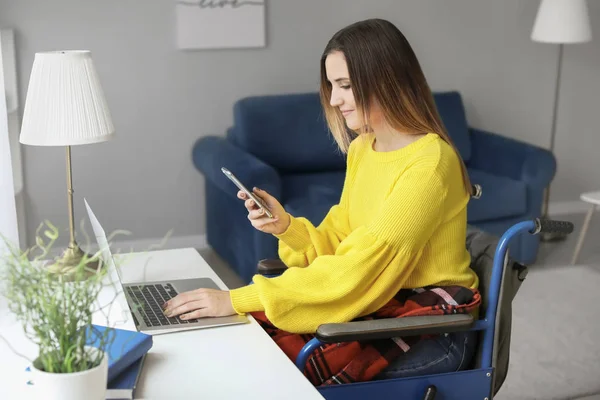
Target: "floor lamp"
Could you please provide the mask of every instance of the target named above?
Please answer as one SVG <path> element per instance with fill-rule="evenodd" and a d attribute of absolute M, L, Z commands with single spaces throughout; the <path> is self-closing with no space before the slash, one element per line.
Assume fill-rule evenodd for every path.
<path fill-rule="evenodd" d="M 557 72 L 555 85 L 550 144 L 550 151 L 554 152 L 558 109 L 560 93 L 560 88 L 562 69 L 563 50 L 564 44 L 583 43 L 591 40 L 592 36 L 586 0 L 541 0 L 531 35 L 531 39 L 536 42 L 558 44 Z M 550 194 L 550 185 L 546 188 L 543 205 L 542 216 L 547 219 Z M 564 239 L 566 235 L 558 234 L 546 234 L 541 236 L 541 240 L 548 241 Z"/>

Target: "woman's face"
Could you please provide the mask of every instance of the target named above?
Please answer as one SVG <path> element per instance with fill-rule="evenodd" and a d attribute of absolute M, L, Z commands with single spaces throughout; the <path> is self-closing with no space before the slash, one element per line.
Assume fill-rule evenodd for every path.
<path fill-rule="evenodd" d="M 361 112 L 357 108 L 355 101 L 349 76 L 348 69 L 345 57 L 342 52 L 331 52 L 326 58 L 325 63 L 327 78 L 332 86 L 330 105 L 338 108 L 344 117 L 348 127 L 355 131 L 365 126 Z M 373 124 L 379 119 L 377 113 L 378 107 L 373 105 L 369 118 Z"/>

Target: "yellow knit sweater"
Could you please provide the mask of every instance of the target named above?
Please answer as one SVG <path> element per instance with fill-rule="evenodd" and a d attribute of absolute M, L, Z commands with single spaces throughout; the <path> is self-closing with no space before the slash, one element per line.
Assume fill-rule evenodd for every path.
<path fill-rule="evenodd" d="M 315 227 L 307 219 L 292 217 L 290 227 L 279 237 L 279 256 L 289 269 L 277 278 L 253 277 L 254 284 L 230 291 L 232 304 L 237 313 L 264 311 L 273 324 L 283 330 L 295 333 L 314 333 L 319 325 L 325 323 L 344 322 L 374 312 L 384 305 L 402 288 L 417 288 L 429 285 L 460 285 L 473 288 L 478 286 L 478 277 L 470 268 L 470 257 L 465 245 L 466 229 L 466 207 L 469 197 L 464 188 L 458 156 L 452 148 L 436 134 L 430 133 L 405 147 L 391 152 L 378 152 L 373 149 L 374 135 L 365 133 L 354 140 L 349 148 L 346 176 L 340 202 L 332 208 L 319 226 Z"/>

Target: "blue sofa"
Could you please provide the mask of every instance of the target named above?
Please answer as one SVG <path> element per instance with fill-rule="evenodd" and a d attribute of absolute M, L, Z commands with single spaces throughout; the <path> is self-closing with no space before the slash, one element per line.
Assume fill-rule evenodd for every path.
<path fill-rule="evenodd" d="M 340 152 L 327 128 L 317 93 L 259 96 L 240 99 L 233 107 L 234 123 L 224 136 L 206 136 L 199 139 L 193 147 L 193 163 L 205 177 L 207 243 L 248 283 L 256 270 L 257 261 L 266 258 L 277 258 L 277 239 L 254 229 L 248 221 L 246 209 L 236 197 L 237 188 L 221 173 L 221 167 L 229 168 L 247 187 L 260 187 L 276 197 L 290 214 L 307 218 L 317 226 L 332 205 L 339 201 L 345 172 L 345 156 Z M 469 127 L 460 93 L 455 92 L 434 93 L 437 106 L 446 127 L 466 164 L 472 181 L 482 186 L 483 194 L 480 199 L 472 200 L 468 206 L 468 223 L 496 235 L 501 234 L 515 222 L 540 216 L 544 189 L 554 177 L 556 166 L 555 158 L 549 151 L 512 139 Z M 526 235 L 516 239 L 511 245 L 512 258 L 524 264 L 535 262 L 539 244 L 539 236 Z"/>

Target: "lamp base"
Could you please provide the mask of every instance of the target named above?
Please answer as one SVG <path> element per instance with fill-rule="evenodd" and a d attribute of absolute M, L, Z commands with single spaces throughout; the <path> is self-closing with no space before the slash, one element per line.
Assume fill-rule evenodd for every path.
<path fill-rule="evenodd" d="M 53 273 L 67 275 L 72 275 L 79 271 L 84 270 L 83 278 L 86 278 L 94 274 L 101 266 L 101 262 L 98 260 L 90 260 L 86 261 L 84 266 L 80 266 L 82 260 L 86 254 L 76 243 L 72 243 L 54 263 L 48 266 L 48 270 Z M 88 259 L 93 256 L 87 255 Z"/>

